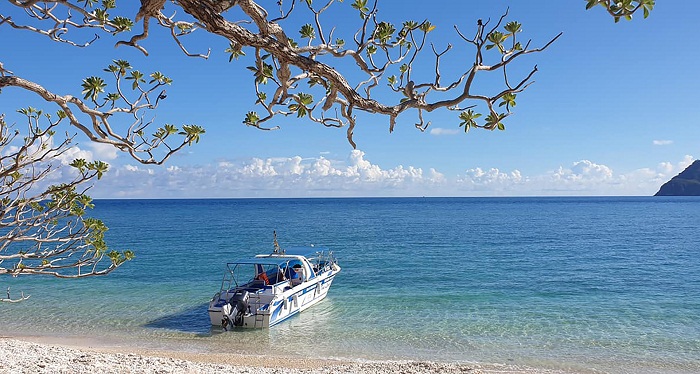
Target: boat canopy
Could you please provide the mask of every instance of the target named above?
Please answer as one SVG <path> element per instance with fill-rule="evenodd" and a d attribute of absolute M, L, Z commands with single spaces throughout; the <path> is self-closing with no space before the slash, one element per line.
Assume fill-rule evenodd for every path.
<path fill-rule="evenodd" d="M 307 258 L 318 256 L 319 253 L 325 252 L 329 252 L 329 249 L 324 247 L 304 246 L 300 246 L 298 247 L 290 247 L 285 249 L 285 254 L 290 255 L 296 255 L 303 256 Z"/>
<path fill-rule="evenodd" d="M 257 264 L 264 265 L 282 265 L 288 262 L 288 261 L 297 259 L 297 256 L 281 256 L 269 257 L 266 255 L 263 257 L 253 257 L 239 260 L 232 262 L 227 263 L 227 265 L 245 264 L 249 264 L 253 265 Z"/>

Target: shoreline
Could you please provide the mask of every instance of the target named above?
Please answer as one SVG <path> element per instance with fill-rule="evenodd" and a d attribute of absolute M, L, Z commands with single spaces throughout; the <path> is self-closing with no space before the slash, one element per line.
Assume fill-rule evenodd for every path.
<path fill-rule="evenodd" d="M 208 373 L 221 371 L 254 374 L 287 374 L 296 373 L 319 374 L 349 373 L 358 374 L 386 374 L 401 373 L 408 374 L 431 373 L 508 374 L 520 373 L 535 374 L 553 374 L 578 373 L 571 371 L 554 370 L 504 365 L 488 365 L 473 363 L 446 363 L 427 361 L 374 361 L 326 358 L 304 358 L 268 355 L 254 355 L 235 353 L 228 354 L 148 349 L 132 346 L 109 346 L 96 339 L 65 339 L 34 336 L 0 336 L 0 373 L 91 373 L 95 372 L 108 373 Z"/>

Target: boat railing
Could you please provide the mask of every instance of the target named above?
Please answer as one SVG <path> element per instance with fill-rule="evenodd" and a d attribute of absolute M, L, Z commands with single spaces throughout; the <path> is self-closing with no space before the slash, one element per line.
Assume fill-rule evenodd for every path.
<path fill-rule="evenodd" d="M 230 270 L 225 272 L 223 277 L 220 290 L 214 297 L 215 298 L 225 298 L 227 297 L 227 293 L 233 288 L 232 285 L 234 282 L 233 274 Z"/>
<path fill-rule="evenodd" d="M 335 257 L 332 251 L 324 250 L 317 251 L 312 255 L 307 255 L 307 259 L 312 268 L 313 272 L 318 275 L 323 272 L 330 270 L 332 266 L 336 261 Z"/>

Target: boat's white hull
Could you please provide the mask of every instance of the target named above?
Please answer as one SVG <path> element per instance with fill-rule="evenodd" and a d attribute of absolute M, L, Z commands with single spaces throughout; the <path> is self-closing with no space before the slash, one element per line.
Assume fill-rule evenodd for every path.
<path fill-rule="evenodd" d="M 241 328 L 267 328 L 283 321 L 318 303 L 326 297 L 335 276 L 341 269 L 335 264 L 333 270 L 292 287 L 278 293 L 267 303 L 264 292 L 250 294 L 249 305 L 249 311 L 242 316 Z M 228 293 L 211 300 L 209 307 L 209 314 L 212 325 L 221 326 L 224 319 L 230 311 L 230 307 L 226 304 L 230 301 L 233 293 Z"/>

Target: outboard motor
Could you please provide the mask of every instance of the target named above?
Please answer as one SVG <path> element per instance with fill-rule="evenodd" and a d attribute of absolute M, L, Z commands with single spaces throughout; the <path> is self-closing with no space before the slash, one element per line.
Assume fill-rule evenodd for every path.
<path fill-rule="evenodd" d="M 243 325 L 244 316 L 249 307 L 249 292 L 244 290 L 239 290 L 233 295 L 229 301 L 228 305 L 225 305 L 223 309 L 224 313 L 222 321 L 222 326 L 226 331 L 228 325 L 239 326 Z"/>

